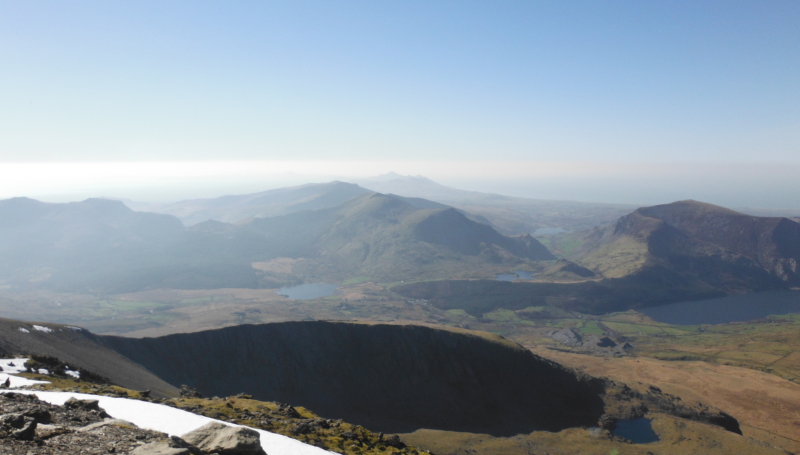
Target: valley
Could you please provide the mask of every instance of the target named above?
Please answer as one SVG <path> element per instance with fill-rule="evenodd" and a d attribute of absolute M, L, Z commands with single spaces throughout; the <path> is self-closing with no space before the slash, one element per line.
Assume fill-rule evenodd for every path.
<path fill-rule="evenodd" d="M 253 394 L 258 399 L 303 405 L 327 418 L 341 418 L 372 430 L 399 433 L 403 442 L 439 453 L 572 453 L 566 447 L 611 453 L 724 453 L 745 443 L 750 453 L 797 452 L 800 393 L 800 321 L 792 305 L 797 293 L 800 225 L 785 218 L 759 218 L 691 200 L 637 209 L 613 220 L 589 215 L 589 220 L 612 223 L 566 233 L 539 219 L 512 236 L 512 212 L 465 211 L 477 198 L 501 208 L 493 197 L 451 194 L 465 199 L 457 209 L 408 190 L 405 196 L 372 192 L 356 185 L 336 182 L 213 200 L 186 201 L 166 208 L 190 226 L 170 215 L 135 212 L 118 201 L 94 200 L 62 205 L 20 199 L 1 202 L 0 312 L 10 333 L 19 321 L 42 321 L 89 329 L 59 348 L 50 347 L 33 328 L 0 339 L 0 350 L 48 353 L 77 365 L 88 364 L 121 385 L 153 383 L 154 393 L 170 396 L 183 383 L 210 395 Z M 648 416 L 660 441 L 642 445 L 625 443 L 602 426 L 601 414 L 614 421 Z M 759 310 L 742 322 L 684 319 L 659 323 L 658 311 L 735 313 L 723 305 L 749 297 Z M 573 383 L 583 392 L 556 392 L 550 405 L 520 384 L 553 369 L 574 379 L 547 380 L 534 390 Z M 119 371 L 107 370 L 82 351 L 93 344 L 97 356 L 115 359 Z M 231 373 L 219 373 L 199 352 L 235 365 Z M 568 206 L 586 215 L 599 207 Z M 481 366 L 463 364 L 467 350 Z M 622 205 L 596 211 L 610 217 Z M 492 363 L 507 355 L 520 359 Z M 280 382 L 273 371 L 292 379 Z M 240 352 L 260 354 L 238 358 Z"/>

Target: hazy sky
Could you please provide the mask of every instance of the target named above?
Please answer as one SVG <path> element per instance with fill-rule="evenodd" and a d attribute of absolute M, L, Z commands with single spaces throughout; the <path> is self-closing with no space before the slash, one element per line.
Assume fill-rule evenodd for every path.
<path fill-rule="evenodd" d="M 487 171 L 473 180 L 502 182 L 503 169 L 512 169 L 518 192 L 542 197 L 541 191 L 524 187 L 525 180 L 588 182 L 582 200 L 617 198 L 591 187 L 618 184 L 619 169 L 645 169 L 666 186 L 677 175 L 703 187 L 703 174 L 675 169 L 738 169 L 727 177 L 747 175 L 750 168 L 762 177 L 753 189 L 765 197 L 778 192 L 784 206 L 800 207 L 800 188 L 784 175 L 787 169 L 800 170 L 800 1 L 734 1 L 609 2 L 323 1 L 16 2 L 0 1 L 0 167 L 0 176 L 15 175 L 31 184 L 30 195 L 51 192 L 37 187 L 35 166 L 28 177 L 7 163 L 122 162 L 257 162 L 292 161 L 296 167 L 281 172 L 307 172 L 305 166 L 322 166 L 324 175 L 345 174 L 325 167 L 327 162 L 373 163 L 351 171 L 351 175 L 394 170 L 448 180 L 468 182 L 475 169 Z M 180 175 L 154 177 L 150 165 L 142 183 L 180 179 Z M 61 176 L 66 183 L 51 189 L 75 192 L 77 180 Z M 109 168 L 83 168 L 83 183 Z M 19 191 L 0 181 L 0 196 L 18 195 Z M 546 169 L 580 169 L 567 176 Z M 497 160 L 511 167 L 474 165 Z M 398 170 L 391 163 L 417 163 Z M 769 188 L 778 179 L 788 187 Z"/>

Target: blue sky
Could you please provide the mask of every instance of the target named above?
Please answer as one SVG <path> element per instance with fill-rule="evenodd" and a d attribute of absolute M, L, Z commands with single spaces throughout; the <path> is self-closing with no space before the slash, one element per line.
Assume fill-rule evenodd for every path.
<path fill-rule="evenodd" d="M 241 160 L 450 162 L 487 161 L 635 164 L 762 165 L 800 165 L 800 1 L 540 2 L 392 1 L 378 2 L 197 2 L 8 2 L 0 4 L 0 162 L 179 162 Z"/>

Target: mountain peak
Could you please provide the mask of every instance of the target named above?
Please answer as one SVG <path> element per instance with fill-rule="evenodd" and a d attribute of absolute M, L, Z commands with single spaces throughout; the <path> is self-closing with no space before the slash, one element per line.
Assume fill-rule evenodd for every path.
<path fill-rule="evenodd" d="M 715 214 L 728 216 L 733 215 L 745 216 L 739 212 L 720 206 L 704 202 L 689 199 L 666 204 L 640 208 L 636 211 L 644 215 L 662 219 L 666 217 L 682 216 L 697 217 L 704 217 Z"/>

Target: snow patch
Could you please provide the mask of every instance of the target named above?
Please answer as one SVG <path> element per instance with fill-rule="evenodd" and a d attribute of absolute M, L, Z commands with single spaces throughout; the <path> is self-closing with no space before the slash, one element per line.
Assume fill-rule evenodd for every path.
<path fill-rule="evenodd" d="M 10 388 L 15 388 L 39 384 L 50 383 L 47 381 L 33 380 L 13 375 L 19 373 L 24 372 L 28 369 L 24 366 L 28 359 L 24 358 L 15 358 L 13 359 L 0 359 L 0 366 L 3 370 L 0 374 L 0 384 L 4 383 L 7 380 L 9 380 Z"/>
<path fill-rule="evenodd" d="M 28 329 L 20 327 L 18 330 L 21 332 L 26 333 L 30 333 L 30 331 Z"/>
<path fill-rule="evenodd" d="M 115 418 L 129 421 L 140 427 L 179 436 L 194 430 L 210 422 L 216 422 L 235 427 L 239 426 L 230 423 L 209 418 L 160 404 L 136 400 L 68 392 L 46 392 L 21 390 L 16 392 L 37 395 L 39 399 L 55 405 L 62 405 L 71 397 L 84 400 L 98 400 L 100 407 L 104 408 L 106 412 Z M 253 429 L 259 433 L 262 447 L 269 455 L 329 455 L 333 453 L 301 442 L 297 440 L 262 430 Z"/>
<path fill-rule="evenodd" d="M 4 373 L 17 373 L 24 372 L 28 369 L 23 365 L 30 359 L 24 358 L 13 358 L 11 359 L 0 359 L 0 368 L 2 368 Z"/>
<path fill-rule="evenodd" d="M 79 379 L 80 377 L 80 372 L 67 369 L 65 370 L 65 374 L 72 377 L 76 379 Z"/>
<path fill-rule="evenodd" d="M 38 374 L 44 375 L 48 375 L 50 374 L 49 370 L 42 368 L 37 370 Z"/>
<path fill-rule="evenodd" d="M 79 327 L 69 326 L 66 328 L 77 331 L 82 331 L 83 329 Z"/>
<path fill-rule="evenodd" d="M 35 330 L 47 333 L 50 333 L 54 331 L 51 328 L 43 326 L 37 325 L 33 325 L 33 327 Z"/>
<path fill-rule="evenodd" d="M 29 386 L 37 384 L 45 384 L 50 382 L 48 381 L 33 380 L 17 376 L 4 373 L 0 373 L 0 384 L 4 383 L 8 379 L 10 384 L 9 388 L 15 388 Z"/>

